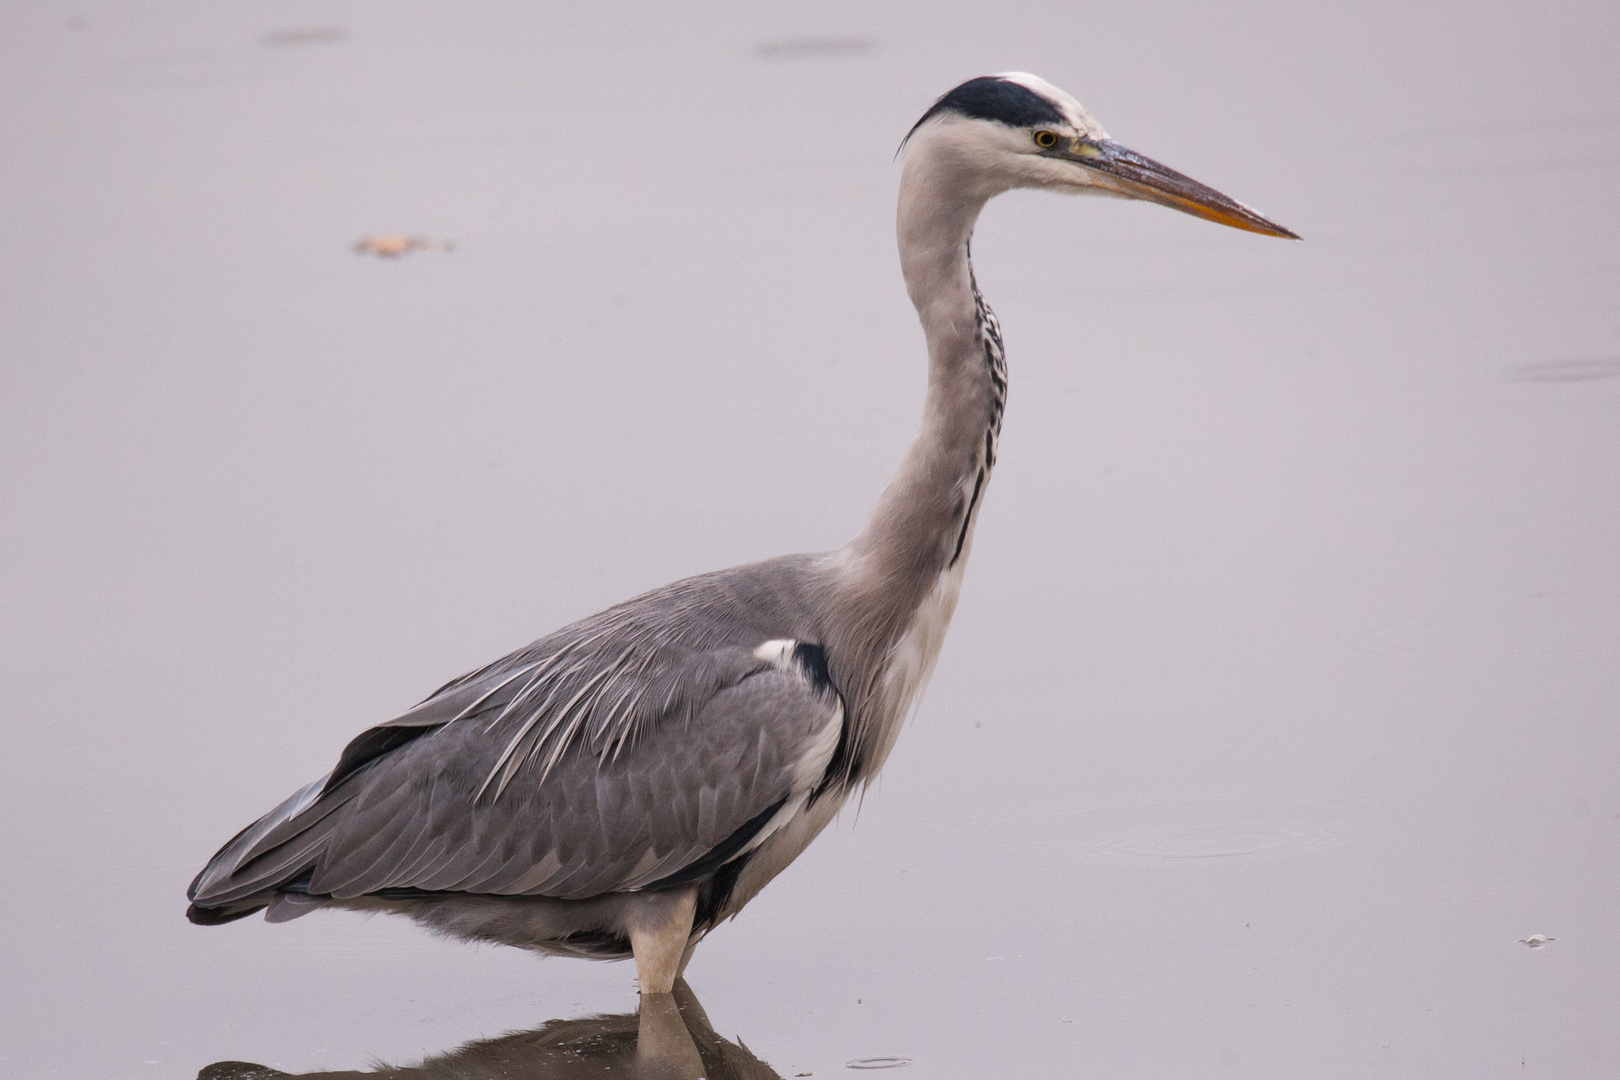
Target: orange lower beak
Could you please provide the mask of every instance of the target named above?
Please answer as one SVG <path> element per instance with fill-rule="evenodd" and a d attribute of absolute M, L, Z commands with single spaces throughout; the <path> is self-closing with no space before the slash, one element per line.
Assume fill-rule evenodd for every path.
<path fill-rule="evenodd" d="M 1155 202 L 1216 223 L 1269 236 L 1300 239 L 1294 232 L 1269 220 L 1250 208 L 1192 179 L 1110 140 L 1076 140 L 1063 149 L 1061 156 L 1107 176 L 1105 186 L 1125 196 Z"/>

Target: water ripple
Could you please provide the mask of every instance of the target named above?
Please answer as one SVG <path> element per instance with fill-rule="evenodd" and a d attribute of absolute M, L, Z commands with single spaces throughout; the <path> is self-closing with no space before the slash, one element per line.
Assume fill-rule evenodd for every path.
<path fill-rule="evenodd" d="M 1590 358 L 1541 362 L 1524 364 L 1513 369 L 1513 379 L 1522 382 L 1555 383 L 1586 382 L 1620 378 L 1620 359 L 1610 358 Z"/>
<path fill-rule="evenodd" d="M 1302 797 L 1216 796 L 1138 800 L 1020 814 L 1003 820 L 1001 832 L 1016 832 L 1013 842 L 1023 846 L 1063 850 L 1098 861 L 1220 859 L 1279 856 L 1342 842 L 1368 817 L 1367 805 L 1353 800 Z"/>

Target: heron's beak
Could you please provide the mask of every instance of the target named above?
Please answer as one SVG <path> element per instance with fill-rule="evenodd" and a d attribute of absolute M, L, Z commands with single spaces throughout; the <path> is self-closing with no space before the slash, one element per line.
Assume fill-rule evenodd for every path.
<path fill-rule="evenodd" d="M 1100 185 L 1125 196 L 1155 202 L 1213 222 L 1269 236 L 1299 239 L 1297 234 L 1265 218 L 1253 210 L 1194 180 L 1110 140 L 1072 139 L 1060 149 L 1060 156 L 1100 173 L 1106 178 Z"/>

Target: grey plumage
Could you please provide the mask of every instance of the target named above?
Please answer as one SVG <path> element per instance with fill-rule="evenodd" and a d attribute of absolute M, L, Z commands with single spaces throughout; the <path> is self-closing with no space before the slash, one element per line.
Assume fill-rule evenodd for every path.
<path fill-rule="evenodd" d="M 903 275 L 926 335 L 930 373 L 922 425 L 861 533 L 837 551 L 775 559 L 679 581 L 587 618 L 446 685 L 414 709 L 364 732 L 347 746 L 334 769 L 238 835 L 209 862 L 189 889 L 193 921 L 221 923 L 267 907 L 276 922 L 328 905 L 404 913 L 443 933 L 557 953 L 636 957 L 644 993 L 666 993 L 698 939 L 744 904 L 813 840 L 854 790 L 877 774 L 930 675 L 954 608 L 996 452 L 1008 382 L 999 327 L 973 276 L 969 245 L 978 214 L 990 197 L 1015 186 L 1146 198 L 1253 232 L 1292 236 L 1246 208 L 1114 143 L 1071 97 L 1032 76 L 1016 74 L 974 80 L 941 99 L 907 137 L 897 220 Z"/>
<path fill-rule="evenodd" d="M 223 908 L 257 898 L 308 871 L 303 894 L 345 900 L 395 890 L 585 899 L 606 892 L 635 890 L 675 877 L 773 807 L 808 798 L 829 779 L 825 770 L 804 776 L 803 762 L 842 712 L 839 698 L 794 656 L 784 663 L 755 654 L 761 642 L 814 635 L 814 621 L 798 595 L 815 579 L 818 558 L 790 557 L 679 581 L 571 625 L 442 688 L 422 704 L 351 741 L 333 772 L 297 794 L 226 846 L 192 886 L 195 907 Z"/>

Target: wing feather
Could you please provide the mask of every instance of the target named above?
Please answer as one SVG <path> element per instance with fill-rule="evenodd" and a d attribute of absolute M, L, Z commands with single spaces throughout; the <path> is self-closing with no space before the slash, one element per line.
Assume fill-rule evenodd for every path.
<path fill-rule="evenodd" d="M 673 719 L 651 742 L 623 751 L 609 764 L 579 753 L 559 763 L 539 782 L 520 780 L 503 800 L 478 800 L 473 784 L 485 763 L 463 743 L 472 729 L 449 728 L 409 745 L 365 774 L 366 794 L 350 803 L 315 864 L 310 893 L 348 898 L 401 887 L 577 899 L 635 887 L 676 873 L 722 845 L 743 825 L 790 799 L 807 797 L 798 764 L 828 724 L 837 722 L 837 710 L 792 674 L 771 670 L 754 675 L 714 696 L 690 726 Z M 446 864 L 423 857 L 452 850 L 457 854 Z"/>
<path fill-rule="evenodd" d="M 757 842 L 822 769 L 806 762 L 828 744 L 828 724 L 841 724 L 841 708 L 825 683 L 756 656 L 759 642 L 792 637 L 800 618 L 783 586 L 801 566 L 789 559 L 685 581 L 584 620 L 446 685 L 419 705 L 363 733 L 348 745 L 333 772 L 302 790 L 227 844 L 192 885 L 197 908 L 236 902 L 306 879 L 311 896 L 352 897 L 400 889 L 578 898 L 669 882 L 696 867 L 707 873 Z"/>

